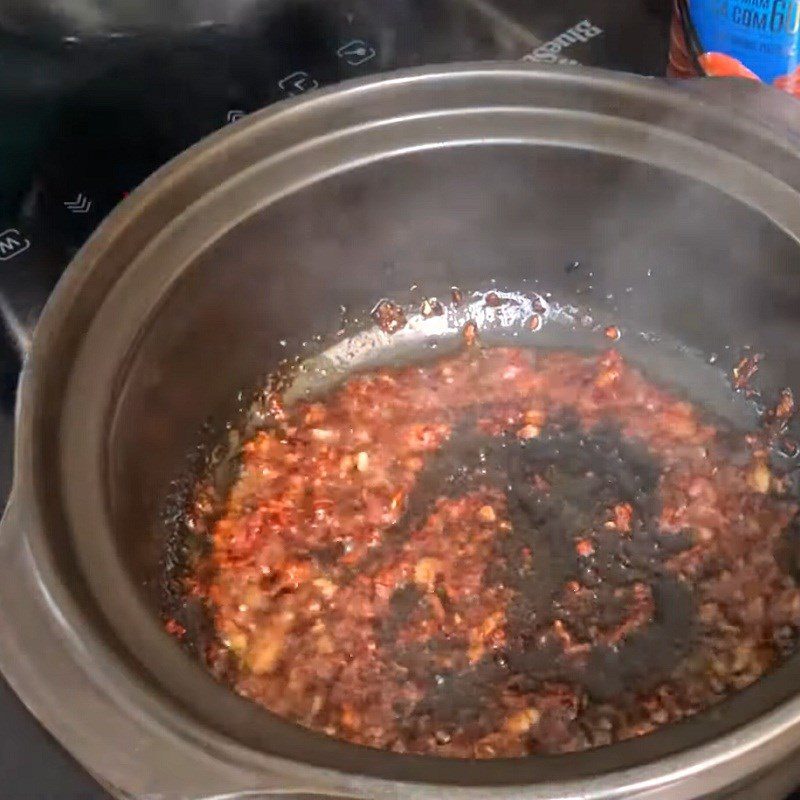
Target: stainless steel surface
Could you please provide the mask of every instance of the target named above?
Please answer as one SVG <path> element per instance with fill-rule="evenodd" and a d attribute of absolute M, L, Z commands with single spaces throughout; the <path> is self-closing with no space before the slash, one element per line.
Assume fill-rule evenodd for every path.
<path fill-rule="evenodd" d="M 619 318 L 646 320 L 648 326 L 709 353 L 750 344 L 771 355 L 764 376 L 774 386 L 799 384 L 800 342 L 794 334 L 800 307 L 800 159 L 792 138 L 800 129 L 798 111 L 767 94 L 753 99 L 774 126 L 737 112 L 738 87 L 684 92 L 655 81 L 591 71 L 575 72 L 511 65 L 483 65 L 402 73 L 384 81 L 359 81 L 251 116 L 189 150 L 130 196 L 83 248 L 58 286 L 36 330 L 21 384 L 14 492 L 0 531 L 0 668 L 31 709 L 70 751 L 119 795 L 169 800 L 303 792 L 358 797 L 556 798 L 666 800 L 723 797 L 733 791 L 774 792 L 800 777 L 800 705 L 797 660 L 716 710 L 648 737 L 576 756 L 477 763 L 407 757 L 348 746 L 282 722 L 217 685 L 159 629 L 153 595 L 165 497 L 208 415 L 222 422 L 233 412 L 237 390 L 250 388 L 285 353 L 278 340 L 297 346 L 308 333 L 336 326 L 340 303 L 359 310 L 416 282 L 433 293 L 449 285 L 537 278 L 543 286 L 602 308 L 611 294 Z M 589 296 L 561 268 L 574 258 L 591 259 L 594 290 Z"/>

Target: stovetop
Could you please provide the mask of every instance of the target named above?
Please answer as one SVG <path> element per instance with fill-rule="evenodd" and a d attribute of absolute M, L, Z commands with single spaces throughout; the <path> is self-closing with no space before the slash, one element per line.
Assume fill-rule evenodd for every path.
<path fill-rule="evenodd" d="M 354 77 L 422 64 L 495 59 L 574 62 L 663 76 L 666 65 L 670 0 L 235 0 L 156 4 L 101 0 L 0 0 L 0 241 L 0 310 L 7 335 L 0 334 L 0 497 L 4 502 L 10 487 L 14 393 L 21 360 L 39 311 L 68 261 L 100 221 L 132 189 L 167 160 L 211 132 L 273 102 Z M 19 800 L 98 800 L 109 797 L 35 722 L 0 679 L 0 782 L 5 796 Z"/>

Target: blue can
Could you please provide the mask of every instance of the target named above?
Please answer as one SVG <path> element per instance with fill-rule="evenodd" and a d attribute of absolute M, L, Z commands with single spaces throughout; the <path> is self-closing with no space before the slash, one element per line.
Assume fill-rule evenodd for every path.
<path fill-rule="evenodd" d="M 759 80 L 789 91 L 800 90 L 800 0 L 676 0 L 687 48 L 703 73 L 712 76 L 736 76 Z"/>

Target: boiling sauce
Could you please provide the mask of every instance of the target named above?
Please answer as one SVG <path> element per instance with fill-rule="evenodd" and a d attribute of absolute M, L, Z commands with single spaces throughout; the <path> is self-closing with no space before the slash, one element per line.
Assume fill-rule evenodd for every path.
<path fill-rule="evenodd" d="M 191 510 L 192 529 L 206 544 L 184 579 L 184 593 L 206 613 L 213 634 L 199 653 L 210 671 L 240 694 L 296 723 L 357 744 L 407 753 L 476 758 L 576 751 L 638 736 L 701 711 L 754 682 L 794 651 L 800 624 L 796 487 L 771 464 L 766 432 L 741 432 L 644 376 L 615 350 L 597 354 L 542 349 L 481 347 L 476 329 L 464 326 L 465 351 L 432 363 L 363 372 L 314 402 L 296 403 L 243 445 L 241 469 L 229 490 L 200 481 Z M 795 409 L 788 389 L 768 418 L 770 432 L 781 431 Z M 759 365 L 756 356 L 742 359 L 734 371 L 735 387 L 744 392 Z M 192 621 L 174 612 L 166 622 L 169 632 L 186 639 Z M 374 312 L 379 325 L 399 326 L 397 308 L 381 307 Z M 616 343 L 620 330 L 609 325 L 604 337 Z"/>

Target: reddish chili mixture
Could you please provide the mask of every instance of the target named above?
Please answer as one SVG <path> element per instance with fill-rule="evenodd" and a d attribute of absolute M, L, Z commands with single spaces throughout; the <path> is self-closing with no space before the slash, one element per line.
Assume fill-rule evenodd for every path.
<path fill-rule="evenodd" d="M 287 409 L 276 428 L 259 433 L 244 445 L 241 473 L 225 499 L 204 488 L 197 497 L 193 524 L 208 537 L 208 550 L 185 584 L 212 616 L 215 638 L 204 654 L 211 670 L 240 693 L 291 721 L 355 743 L 402 752 L 481 758 L 575 751 L 643 734 L 706 708 L 751 683 L 793 650 L 800 624 L 800 590 L 780 554 L 794 541 L 797 504 L 785 478 L 772 469 L 763 435 L 736 433 L 647 379 L 614 351 L 592 357 L 571 352 L 475 348 L 431 365 L 357 375 L 323 401 Z M 790 393 L 772 415 L 781 420 L 794 411 Z M 223 511 L 209 522 L 208 509 L 221 502 Z M 168 626 L 180 637 L 184 628 L 173 619 Z"/>

